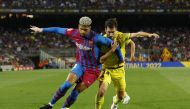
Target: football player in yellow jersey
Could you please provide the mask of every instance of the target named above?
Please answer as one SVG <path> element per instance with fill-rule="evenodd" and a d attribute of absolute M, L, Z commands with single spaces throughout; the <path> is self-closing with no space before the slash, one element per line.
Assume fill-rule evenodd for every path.
<path fill-rule="evenodd" d="M 113 98 L 113 104 L 111 105 L 111 109 L 117 109 L 118 107 L 118 103 L 122 101 L 123 99 L 123 104 L 127 104 L 130 99 L 126 92 L 125 69 L 124 71 L 124 63 L 125 62 L 118 64 L 118 59 L 115 54 L 111 52 L 106 52 L 110 50 L 109 49 L 105 47 L 102 47 L 102 51 L 105 51 L 102 53 L 106 53 L 106 54 L 102 56 L 101 55 L 100 62 L 103 63 L 101 75 L 99 78 L 99 88 L 98 92 L 96 96 L 96 104 L 95 109 L 102 109 L 102 106 L 104 102 L 104 95 L 108 87 L 108 86 L 111 82 L 112 81 L 114 85 L 116 93 L 116 94 Z M 125 53 L 126 53 L 125 49 L 125 45 L 131 42 L 134 49 L 134 44 L 131 40 L 131 38 L 136 37 L 152 37 L 159 38 L 159 35 L 158 35 L 154 33 L 152 34 L 144 32 L 130 33 L 124 33 L 117 31 L 117 27 L 118 25 L 116 19 L 112 18 L 110 19 L 108 19 L 105 23 L 105 33 L 106 31 L 105 37 L 109 37 L 110 38 L 116 42 L 117 42 L 120 47 L 122 54 L 123 57 L 125 57 Z M 134 53 L 132 53 L 132 58 L 134 57 Z"/>

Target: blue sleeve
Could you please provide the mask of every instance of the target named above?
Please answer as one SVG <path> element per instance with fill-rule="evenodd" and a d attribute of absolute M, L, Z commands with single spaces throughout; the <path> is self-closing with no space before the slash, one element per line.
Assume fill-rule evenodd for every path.
<path fill-rule="evenodd" d="M 95 44 L 102 45 L 109 47 L 111 47 L 111 45 L 113 42 L 111 39 L 104 37 L 100 35 L 98 36 L 96 36 L 94 40 L 95 42 Z M 122 55 L 121 51 L 119 46 L 118 46 L 115 52 L 120 60 L 120 61 L 124 61 Z"/>
<path fill-rule="evenodd" d="M 43 28 L 43 32 L 51 32 L 61 34 L 66 35 L 67 31 L 67 28 L 54 27 L 50 27 L 48 28 Z"/>

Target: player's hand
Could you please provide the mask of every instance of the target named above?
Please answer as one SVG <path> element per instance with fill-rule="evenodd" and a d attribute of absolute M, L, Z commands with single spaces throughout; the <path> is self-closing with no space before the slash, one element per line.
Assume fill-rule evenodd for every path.
<path fill-rule="evenodd" d="M 115 42 L 111 44 L 111 51 L 114 52 L 115 52 L 115 51 L 119 45 L 117 42 Z"/>
<path fill-rule="evenodd" d="M 44 31 L 42 30 L 44 29 L 34 26 L 30 26 L 30 30 L 31 30 L 35 33 Z"/>
<path fill-rule="evenodd" d="M 131 56 L 130 61 L 132 62 L 136 61 L 136 57 L 135 56 Z"/>
<path fill-rule="evenodd" d="M 153 38 L 158 39 L 160 36 L 158 34 L 154 33 L 153 34 L 149 34 L 149 37 L 155 37 Z"/>

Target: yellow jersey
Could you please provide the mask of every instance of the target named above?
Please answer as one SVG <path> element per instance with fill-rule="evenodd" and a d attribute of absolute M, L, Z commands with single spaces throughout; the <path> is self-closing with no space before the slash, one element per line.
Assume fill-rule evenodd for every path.
<path fill-rule="evenodd" d="M 117 40 L 117 41 L 119 44 L 122 54 L 123 60 L 125 57 L 126 52 L 125 48 L 125 45 L 131 42 L 130 35 L 130 33 L 124 33 L 117 31 L 116 30 L 115 35 L 112 40 Z M 122 66 L 124 66 L 124 62 L 119 64 L 118 65 L 119 60 L 116 54 L 117 53 L 112 53 L 114 54 L 111 54 L 105 62 L 104 61 L 103 68 L 116 68 Z M 102 46 L 101 49 L 101 53 L 104 54 L 106 53 L 111 49 L 105 46 Z M 106 33 L 104 36 L 107 37 Z"/>

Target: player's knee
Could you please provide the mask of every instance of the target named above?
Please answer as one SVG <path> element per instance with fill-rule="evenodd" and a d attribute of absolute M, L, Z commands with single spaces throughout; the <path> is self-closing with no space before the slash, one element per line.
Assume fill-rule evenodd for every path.
<path fill-rule="evenodd" d="M 100 88 L 98 94 L 99 92 L 98 96 L 99 94 L 99 97 L 103 97 L 106 91 L 105 87 L 102 87 Z"/>
<path fill-rule="evenodd" d="M 84 91 L 87 87 L 84 82 L 77 84 L 77 87 L 76 85 L 75 90 L 78 90 L 76 91 L 80 92 Z"/>
<path fill-rule="evenodd" d="M 100 89 L 99 94 L 98 92 L 99 97 L 103 97 L 105 93 L 105 91 L 101 90 Z"/>
<path fill-rule="evenodd" d="M 69 83 L 74 84 L 77 80 L 77 75 L 74 73 L 70 73 L 68 76 L 66 81 L 71 82 Z"/>

